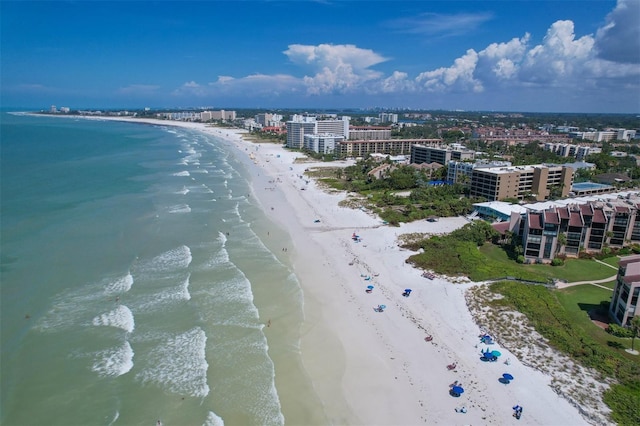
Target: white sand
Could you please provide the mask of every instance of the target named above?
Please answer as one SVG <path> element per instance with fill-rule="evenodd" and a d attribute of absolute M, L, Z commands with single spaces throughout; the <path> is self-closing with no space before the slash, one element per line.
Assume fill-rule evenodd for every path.
<path fill-rule="evenodd" d="M 303 363 L 332 423 L 353 425 L 486 424 L 570 425 L 588 424 L 576 409 L 549 387 L 552 378 L 524 365 L 508 350 L 495 344 L 490 348 L 502 352 L 499 363 L 480 362 L 480 351 L 487 347 L 479 343 L 480 328 L 474 323 L 465 300 L 465 293 L 474 283 L 452 283 L 440 278 L 429 280 L 404 262 L 412 253 L 398 247 L 397 236 L 411 232 L 444 233 L 467 224 L 464 218 L 447 218 L 434 223 L 422 221 L 397 227 L 383 226 L 381 220 L 362 211 L 337 207 L 346 194 L 327 194 L 302 174 L 311 163 L 294 163 L 299 154 L 286 151 L 278 145 L 243 141 L 237 130 L 207 127 L 199 124 L 144 120 L 156 124 L 185 126 L 205 131 L 233 142 L 252 170 L 254 191 L 267 214 L 289 232 L 295 246 L 288 249 L 304 293 L 305 315 L 301 345 Z M 457 379 L 466 390 L 458 399 L 449 395 L 449 385 Z M 524 406 L 522 417 L 519 421 L 512 417 L 512 405 Z M 507 371 L 516 378 L 508 385 L 501 384 L 498 380 Z M 372 309 L 380 303 L 388 308 L 382 314 Z M 414 290 L 408 298 L 401 296 L 405 287 Z M 350 237 L 356 231 L 363 241 L 356 243 Z M 446 365 L 457 361 L 456 371 L 448 371 Z M 371 295 L 364 292 L 368 284 L 376 286 Z M 454 409 L 465 406 L 466 414 L 458 413 Z M 430 343 L 423 339 L 429 334 L 434 337 Z M 509 357 L 510 366 L 501 362 Z M 369 282 L 362 276 L 372 276 Z"/>

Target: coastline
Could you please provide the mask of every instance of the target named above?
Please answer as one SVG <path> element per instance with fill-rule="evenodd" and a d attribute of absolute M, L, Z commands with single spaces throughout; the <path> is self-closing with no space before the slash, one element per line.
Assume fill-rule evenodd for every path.
<path fill-rule="evenodd" d="M 397 237 L 410 232 L 446 233 L 467 223 L 464 218 L 447 218 L 434 223 L 425 222 L 404 224 L 398 228 L 383 226 L 381 220 L 362 211 L 338 207 L 345 194 L 327 194 L 312 180 L 303 179 L 304 169 L 317 164 L 294 162 L 302 154 L 285 151 L 278 145 L 245 141 L 238 130 L 213 127 L 202 124 L 156 120 L 99 117 L 94 119 L 186 127 L 220 137 L 232 145 L 251 173 L 254 194 L 267 216 L 290 235 L 293 245 L 288 252 L 304 294 L 304 322 L 301 327 L 300 352 L 304 368 L 331 424 L 504 424 L 515 421 L 511 407 L 517 404 L 525 408 L 519 424 L 588 424 L 577 409 L 550 387 L 551 377 L 525 365 L 506 349 L 494 344 L 490 349 L 499 349 L 511 364 L 479 362 L 479 353 L 487 347 L 479 343 L 480 329 L 473 320 L 465 299 L 466 291 L 479 284 L 467 282 L 452 283 L 442 278 L 426 279 L 404 261 L 412 253 L 398 248 Z M 461 382 L 465 391 L 458 399 L 449 395 L 449 383 Z M 497 380 L 507 371 L 516 378 L 506 386 Z M 382 313 L 372 310 L 380 303 L 388 308 Z M 362 240 L 358 244 L 350 238 L 355 231 Z M 413 290 L 410 297 L 401 296 L 405 287 Z M 445 366 L 457 362 L 457 368 L 450 372 Z M 365 292 L 367 284 L 375 287 L 371 295 Z M 424 340 L 426 335 L 433 335 L 431 343 Z M 466 413 L 455 412 L 464 405 Z"/>

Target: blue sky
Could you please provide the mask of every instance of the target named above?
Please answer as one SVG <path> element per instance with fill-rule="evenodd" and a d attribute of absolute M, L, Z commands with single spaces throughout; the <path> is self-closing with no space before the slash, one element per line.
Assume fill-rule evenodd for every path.
<path fill-rule="evenodd" d="M 640 112 L 640 0 L 606 0 L 374 1 L 230 1 L 19 1 L 1 0 L 0 4 L 1 26 L 1 106 L 46 108 L 51 105 L 87 108 L 184 107 L 209 106 L 219 108 L 324 108 L 363 107 L 557 112 Z"/>

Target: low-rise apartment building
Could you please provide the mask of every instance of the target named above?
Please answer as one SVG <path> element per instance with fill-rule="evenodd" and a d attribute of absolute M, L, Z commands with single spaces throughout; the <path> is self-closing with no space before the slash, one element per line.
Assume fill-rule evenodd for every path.
<path fill-rule="evenodd" d="M 628 327 L 635 316 L 640 314 L 640 310 L 638 306 L 638 301 L 640 294 L 640 255 L 625 256 L 620 259 L 615 289 L 613 293 L 609 309 L 610 316 L 620 325 Z"/>
<path fill-rule="evenodd" d="M 640 243 L 640 200 L 635 197 L 631 199 L 622 199 L 605 201 L 595 201 L 577 205 L 573 204 L 560 207 L 553 207 L 540 211 L 528 211 L 523 214 L 511 214 L 509 230 L 521 236 L 524 256 L 529 261 L 546 263 L 554 259 L 557 255 L 578 256 L 580 252 L 595 253 L 602 251 L 606 247 L 622 248 L 629 243 Z"/>
<path fill-rule="evenodd" d="M 414 144 L 411 148 L 411 158 L 410 162 L 416 164 L 437 162 L 442 165 L 447 165 L 450 161 L 455 160 L 461 161 L 474 159 L 476 153 L 461 146 L 455 147 L 436 145 L 432 142 L 431 145 L 421 144 Z"/>
<path fill-rule="evenodd" d="M 363 157 L 369 154 L 378 153 L 393 155 L 406 155 L 410 154 L 413 146 L 419 144 L 437 144 L 442 143 L 442 139 L 389 139 L 385 140 L 346 140 L 340 143 L 338 147 L 341 157 Z"/>
<path fill-rule="evenodd" d="M 570 193 L 574 172 L 572 168 L 559 165 L 543 164 L 505 167 L 479 168 L 474 169 L 471 176 L 470 191 L 471 196 L 483 197 L 490 201 L 503 200 L 508 198 L 521 200 L 532 197 L 539 201 L 548 199 L 552 188 L 557 186 L 560 190 L 559 196 L 566 197 Z"/>

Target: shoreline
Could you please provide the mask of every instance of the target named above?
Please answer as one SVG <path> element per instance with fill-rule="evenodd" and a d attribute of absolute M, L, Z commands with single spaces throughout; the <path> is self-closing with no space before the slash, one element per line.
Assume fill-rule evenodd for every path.
<path fill-rule="evenodd" d="M 245 141 L 241 131 L 192 123 L 116 117 L 79 117 L 89 119 L 122 121 L 157 125 L 186 127 L 219 137 L 230 143 L 251 173 L 253 192 L 268 217 L 290 235 L 293 246 L 287 250 L 304 297 L 304 322 L 301 326 L 300 354 L 305 372 L 323 405 L 324 413 L 331 424 L 505 424 L 517 421 L 511 415 L 516 404 L 525 408 L 518 424 L 588 424 L 578 410 L 551 388 L 551 377 L 523 364 L 507 349 L 497 344 L 491 345 L 512 362 L 507 366 L 503 362 L 487 363 L 479 361 L 480 351 L 487 347 L 479 343 L 480 328 L 474 321 L 465 298 L 466 291 L 481 284 L 468 282 L 453 283 L 439 277 L 429 280 L 404 262 L 412 253 L 398 247 L 396 238 L 405 233 L 447 233 L 468 223 L 465 218 L 446 218 L 434 223 L 424 222 L 403 224 L 397 228 L 383 226 L 381 220 L 361 211 L 337 206 L 346 194 L 329 194 L 318 187 L 313 179 L 304 179 L 304 169 L 319 163 L 295 163 L 302 154 L 283 150 L 280 145 Z M 449 395 L 449 385 L 456 381 L 463 384 L 465 392 L 458 398 Z M 497 380 L 507 371 L 516 378 L 506 386 Z M 384 312 L 375 312 L 373 308 L 381 303 L 388 307 Z M 362 238 L 359 243 L 350 238 L 355 231 Z M 413 290 L 410 297 L 401 296 L 406 287 Z M 453 361 L 458 365 L 452 372 L 445 367 Z M 370 295 L 365 292 L 367 284 L 375 287 Z M 423 340 L 428 334 L 434 337 L 429 343 Z M 455 411 L 464 406 L 466 414 Z"/>

